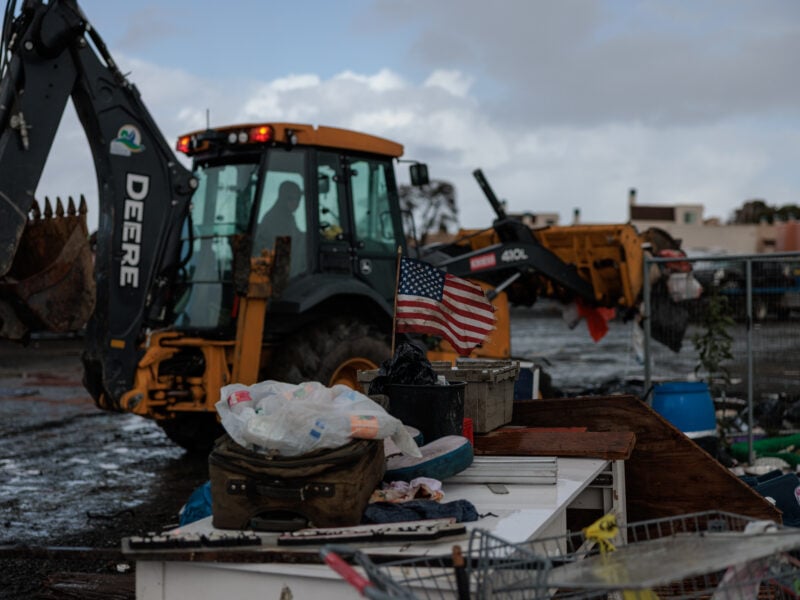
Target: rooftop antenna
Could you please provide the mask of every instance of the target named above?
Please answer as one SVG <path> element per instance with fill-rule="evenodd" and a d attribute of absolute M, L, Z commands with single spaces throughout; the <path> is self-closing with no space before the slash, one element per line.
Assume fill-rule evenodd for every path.
<path fill-rule="evenodd" d="M 210 129 L 210 110 L 208 107 L 206 110 L 206 128 L 209 129 Z"/>

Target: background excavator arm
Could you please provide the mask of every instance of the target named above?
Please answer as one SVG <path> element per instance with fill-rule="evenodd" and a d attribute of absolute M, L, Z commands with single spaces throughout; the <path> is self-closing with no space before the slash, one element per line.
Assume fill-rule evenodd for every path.
<path fill-rule="evenodd" d="M 574 265 L 566 262 L 539 242 L 530 229 L 523 223 L 509 217 L 480 169 L 472 173 L 487 197 L 497 216 L 491 228 L 475 234 L 473 240 L 466 238 L 457 240 L 448 247 L 438 248 L 439 257 L 424 257 L 448 272 L 458 276 L 481 280 L 503 289 L 523 277 L 540 274 L 569 296 L 578 296 L 591 303 L 597 301 L 591 282 L 582 277 Z M 533 285 L 529 282 L 525 282 L 528 287 Z"/>
<path fill-rule="evenodd" d="M 131 386 L 140 344 L 147 327 L 158 326 L 168 304 L 171 282 L 179 265 L 180 235 L 191 194 L 196 184 L 189 171 L 179 164 L 134 87 L 118 69 L 102 41 L 73 0 L 26 0 L 17 16 L 13 1 L 8 4 L 3 30 L 3 69 L 0 84 L 0 278 L 10 270 L 36 189 L 67 102 L 70 96 L 87 136 L 96 169 L 100 209 L 95 268 L 97 291 L 96 309 L 88 326 L 85 359 L 89 392 L 109 408 Z"/>

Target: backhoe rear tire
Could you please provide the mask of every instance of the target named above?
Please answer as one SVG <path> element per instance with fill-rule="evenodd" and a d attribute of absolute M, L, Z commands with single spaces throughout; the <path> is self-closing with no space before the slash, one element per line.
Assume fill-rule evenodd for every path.
<path fill-rule="evenodd" d="M 357 371 L 377 369 L 384 360 L 390 358 L 391 349 L 388 336 L 375 326 L 356 317 L 339 317 L 312 325 L 291 336 L 277 348 L 263 378 L 297 384 L 306 381 L 319 381 L 327 387 L 340 382 L 358 390 Z"/>
<path fill-rule="evenodd" d="M 206 455 L 210 453 L 215 440 L 224 433 L 224 429 L 218 421 L 215 413 L 182 413 L 171 419 L 157 421 L 159 426 L 163 429 L 168 438 L 177 445 L 185 449 L 188 453 L 198 455 Z"/>

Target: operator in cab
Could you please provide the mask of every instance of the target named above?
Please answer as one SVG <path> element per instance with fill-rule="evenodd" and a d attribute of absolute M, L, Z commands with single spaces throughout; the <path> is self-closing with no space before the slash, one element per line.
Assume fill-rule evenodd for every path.
<path fill-rule="evenodd" d="M 276 201 L 273 205 L 264 215 L 259 223 L 255 239 L 255 249 L 273 249 L 277 236 L 290 236 L 292 241 L 292 273 L 296 273 L 300 265 L 294 263 L 304 255 L 301 249 L 304 243 L 304 232 L 298 227 L 295 214 L 301 203 L 303 192 L 299 185 L 293 181 L 287 180 L 280 184 Z"/>

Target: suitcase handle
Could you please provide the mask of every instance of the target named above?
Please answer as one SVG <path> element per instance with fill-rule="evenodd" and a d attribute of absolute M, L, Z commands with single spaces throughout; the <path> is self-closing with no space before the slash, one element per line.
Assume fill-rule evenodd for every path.
<path fill-rule="evenodd" d="M 254 491 L 257 495 L 269 498 L 304 501 L 308 498 L 315 497 L 333 497 L 335 494 L 335 488 L 334 484 L 324 483 L 310 483 L 297 487 L 275 486 L 262 483 L 257 483 L 248 487 Z"/>

